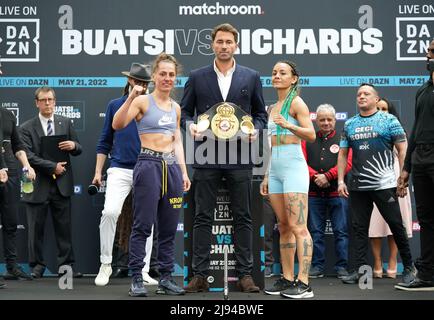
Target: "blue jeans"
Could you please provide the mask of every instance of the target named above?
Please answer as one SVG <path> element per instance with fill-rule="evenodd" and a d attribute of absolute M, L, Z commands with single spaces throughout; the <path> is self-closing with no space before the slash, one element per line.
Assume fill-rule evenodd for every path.
<path fill-rule="evenodd" d="M 309 197 L 308 202 L 309 213 L 308 214 L 308 227 L 312 237 L 314 244 L 313 256 L 312 261 L 312 266 L 324 271 L 325 257 L 325 242 L 324 240 L 327 212 L 330 218 L 335 240 L 335 249 L 337 261 L 334 268 L 337 270 L 348 267 L 348 246 L 349 242 L 348 229 L 348 204 L 346 198 L 336 197 Z"/>

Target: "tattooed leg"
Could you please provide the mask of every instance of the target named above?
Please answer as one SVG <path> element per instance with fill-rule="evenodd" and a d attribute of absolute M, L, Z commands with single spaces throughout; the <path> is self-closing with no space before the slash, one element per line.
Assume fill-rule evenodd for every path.
<path fill-rule="evenodd" d="M 291 242 L 280 243 L 280 253 L 282 269 L 283 277 L 288 280 L 293 281 L 294 279 L 294 263 L 296 248 L 295 236 L 292 233 L 290 239 Z"/>
<path fill-rule="evenodd" d="M 299 263 L 299 268 L 298 279 L 307 284 L 309 280 L 308 276 L 312 257 L 313 243 L 307 227 L 307 194 L 293 193 L 292 194 L 288 194 L 287 207 L 289 209 L 290 227 L 296 238 L 297 250 L 297 255 Z"/>

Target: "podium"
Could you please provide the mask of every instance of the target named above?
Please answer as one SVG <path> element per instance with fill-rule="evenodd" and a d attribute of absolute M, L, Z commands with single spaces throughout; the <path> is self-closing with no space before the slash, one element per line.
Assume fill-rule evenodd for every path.
<path fill-rule="evenodd" d="M 238 278 L 235 271 L 236 261 L 234 253 L 233 233 L 234 231 L 232 213 L 230 207 L 230 195 L 226 187 L 226 183 L 223 179 L 218 190 L 216 200 L 216 205 L 214 211 L 214 222 L 212 228 L 212 239 L 210 251 L 210 257 L 209 274 L 207 280 L 210 286 L 210 291 L 223 291 L 224 287 L 224 248 L 228 247 L 228 283 L 229 291 L 239 291 L 236 285 Z M 256 285 L 263 289 L 264 285 L 265 253 L 264 255 L 264 233 L 262 203 L 261 195 L 259 193 L 259 186 L 262 180 L 253 180 L 252 184 L 251 207 L 253 248 L 252 246 L 253 264 L 252 276 Z M 186 196 L 184 210 L 184 285 L 187 285 L 193 275 L 191 270 L 193 237 L 194 197 L 194 184 Z"/>

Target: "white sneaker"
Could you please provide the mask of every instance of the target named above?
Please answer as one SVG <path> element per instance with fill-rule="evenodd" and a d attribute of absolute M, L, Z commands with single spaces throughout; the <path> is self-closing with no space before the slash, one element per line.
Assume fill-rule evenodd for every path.
<path fill-rule="evenodd" d="M 104 286 L 108 284 L 110 276 L 112 273 L 112 271 L 111 264 L 101 264 L 98 275 L 97 276 L 95 279 L 95 285 L 100 286 Z"/>
<path fill-rule="evenodd" d="M 158 285 L 159 283 L 158 281 L 149 276 L 150 275 L 146 272 L 142 271 L 142 276 L 144 285 Z"/>

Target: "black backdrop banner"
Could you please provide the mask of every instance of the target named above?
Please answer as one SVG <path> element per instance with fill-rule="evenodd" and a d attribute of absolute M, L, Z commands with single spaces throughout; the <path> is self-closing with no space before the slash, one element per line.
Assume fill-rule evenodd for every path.
<path fill-rule="evenodd" d="M 267 104 L 276 100 L 270 76 L 274 63 L 282 58 L 296 61 L 301 73 L 302 96 L 310 108 L 313 118 L 316 107 L 322 103 L 331 103 L 338 110 L 338 130 L 342 127 L 343 121 L 356 113 L 355 89 L 361 82 L 369 82 L 378 86 L 381 95 L 390 99 L 397 107 L 406 130 L 410 130 L 414 117 L 414 98 L 416 90 L 428 77 L 425 67 L 425 51 L 434 35 L 434 6 L 431 1 L 384 1 L 308 0 L 296 2 L 283 0 L 197 1 L 180 1 L 162 0 L 150 3 L 138 0 L 120 1 L 108 0 L 44 1 L 2 1 L 0 8 L 0 51 L 3 75 L 0 79 L 0 106 L 13 110 L 20 124 L 37 113 L 33 98 L 34 89 L 42 85 L 55 87 L 57 98 L 56 113 L 72 118 L 83 147 L 83 154 L 74 160 L 75 194 L 73 198 L 73 236 L 78 268 L 85 273 L 96 273 L 99 263 L 99 222 L 103 201 L 103 194 L 91 198 L 85 191 L 93 176 L 95 163 L 95 146 L 101 130 L 108 101 L 119 96 L 127 80 L 120 73 L 128 69 L 132 62 L 150 63 L 162 51 L 174 54 L 183 66 L 184 71 L 178 79 L 175 99 L 180 100 L 189 71 L 212 62 L 213 55 L 210 45 L 210 32 L 215 25 L 225 22 L 231 23 L 241 32 L 236 61 L 260 72 Z M 24 211 L 20 213 L 19 258 L 23 264 L 27 261 Z M 177 265 L 175 273 L 182 274 L 183 220 L 180 220 L 177 239 Z M 47 233 L 47 244 L 49 255 L 49 266 L 55 267 L 53 236 Z M 418 234 L 410 241 L 417 255 Z M 416 221 L 413 230 L 419 230 Z"/>

